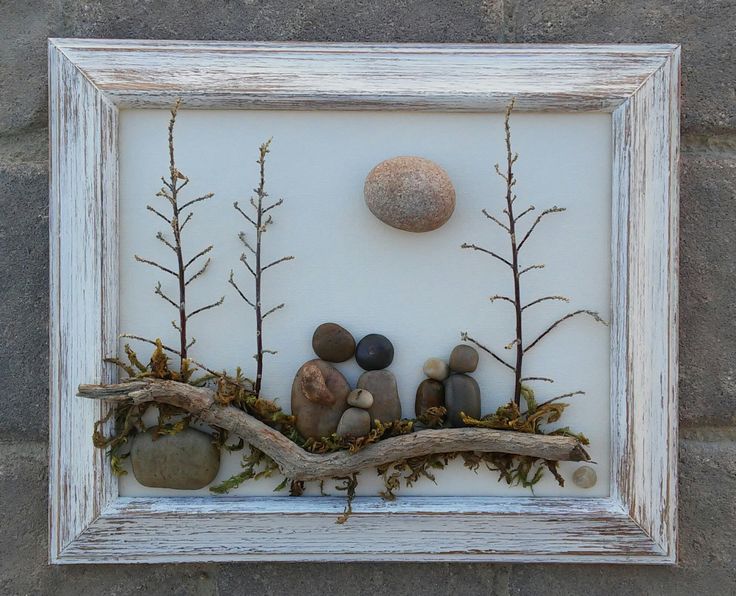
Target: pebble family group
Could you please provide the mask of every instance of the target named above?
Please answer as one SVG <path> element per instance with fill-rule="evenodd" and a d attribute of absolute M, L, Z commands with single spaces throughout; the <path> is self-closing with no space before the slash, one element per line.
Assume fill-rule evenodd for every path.
<path fill-rule="evenodd" d="M 300 367 L 293 381 L 291 393 L 291 410 L 296 419 L 296 427 L 302 436 L 317 439 L 335 434 L 344 437 L 355 438 L 367 435 L 377 419 L 385 423 L 401 419 L 402 414 L 396 378 L 387 368 L 393 362 L 394 348 L 388 337 L 378 334 L 368 334 L 357 343 L 349 331 L 335 323 L 324 323 L 315 330 L 312 340 L 312 347 L 318 358 L 310 360 Z M 449 425 L 463 426 L 459 412 L 475 417 L 480 417 L 480 392 L 477 382 L 467 374 L 476 370 L 479 355 L 471 346 L 459 345 L 452 352 L 449 363 L 437 358 L 431 358 L 424 364 L 424 372 L 429 378 L 422 382 L 417 391 L 415 409 L 418 417 L 429 408 L 441 406 L 447 408 Z M 354 390 L 334 364 L 347 361 L 353 357 L 363 371 Z"/>

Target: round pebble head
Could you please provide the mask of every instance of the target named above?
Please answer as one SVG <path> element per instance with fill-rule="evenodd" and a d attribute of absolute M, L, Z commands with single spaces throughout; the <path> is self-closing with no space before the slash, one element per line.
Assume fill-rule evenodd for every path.
<path fill-rule="evenodd" d="M 365 370 L 369 371 L 374 370 L 379 370 L 387 367 L 392 363 L 394 355 L 394 349 L 392 344 L 385 336 L 378 334 L 370 334 L 362 338 L 356 347 L 355 356 L 358 365 Z"/>
<path fill-rule="evenodd" d="M 364 196 L 366 204 L 375 217 L 388 225 L 401 230 L 412 232 L 425 232 L 437 229 L 448 221 L 455 208 L 455 190 L 447 173 L 437 164 L 427 159 L 413 156 L 401 156 L 385 160 L 373 168 L 366 178 L 364 186 Z"/>
<path fill-rule="evenodd" d="M 349 359 L 353 356 L 355 349 L 355 342 L 353 337 L 348 331 L 338 324 L 329 322 L 319 325 L 313 334 L 312 343 L 313 349 L 320 359 L 330 362 L 343 362 Z"/>

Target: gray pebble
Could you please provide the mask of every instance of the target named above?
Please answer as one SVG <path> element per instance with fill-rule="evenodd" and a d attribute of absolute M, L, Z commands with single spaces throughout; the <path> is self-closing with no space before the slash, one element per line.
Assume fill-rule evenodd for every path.
<path fill-rule="evenodd" d="M 449 364 L 450 369 L 454 372 L 467 373 L 475 371 L 477 367 L 479 359 L 479 353 L 471 346 L 462 344 L 456 346 L 451 353 Z"/>
<path fill-rule="evenodd" d="M 480 389 L 476 380 L 468 375 L 464 374 L 453 374 L 444 382 L 445 394 L 445 406 L 447 409 L 447 416 L 450 426 L 455 427 L 461 427 L 465 426 L 460 417 L 460 413 L 464 412 L 466 415 L 477 419 L 481 417 L 481 398 Z"/>
<path fill-rule="evenodd" d="M 369 412 L 363 409 L 355 407 L 351 407 L 344 412 L 339 422 L 336 432 L 338 436 L 355 438 L 365 436 L 370 432 L 371 426 L 371 418 Z"/>
<path fill-rule="evenodd" d="M 390 422 L 401 419 L 401 405 L 395 376 L 389 370 L 372 370 L 362 374 L 358 380 L 357 387 L 368 390 L 372 395 L 374 400 L 373 404 L 369 410 L 372 423 L 377 419 L 384 423 Z"/>
<path fill-rule="evenodd" d="M 220 450 L 213 444 L 211 435 L 192 428 L 188 428 L 175 434 L 158 436 L 154 439 L 154 434 L 152 430 L 136 435 L 131 448 L 130 457 L 134 476 L 139 483 L 147 487 L 192 490 L 203 488 L 214 480 L 219 470 L 220 462 Z"/>
<path fill-rule="evenodd" d="M 594 468 L 583 464 L 582 466 L 578 467 L 573 474 L 573 481 L 578 487 L 586 489 L 591 488 L 597 483 L 597 474 Z"/>

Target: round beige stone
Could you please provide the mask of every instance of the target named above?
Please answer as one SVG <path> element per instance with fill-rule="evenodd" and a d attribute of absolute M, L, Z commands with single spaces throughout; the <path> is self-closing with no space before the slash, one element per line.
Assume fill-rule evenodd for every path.
<path fill-rule="evenodd" d="M 573 481 L 578 487 L 586 489 L 591 488 L 597 483 L 597 473 L 591 466 L 584 465 L 577 468 L 573 474 Z"/>
<path fill-rule="evenodd" d="M 373 168 L 365 180 L 364 191 L 365 202 L 372 213 L 380 220 L 388 225 L 398 229 L 413 232 L 425 232 L 435 230 L 447 222 L 454 211 L 456 199 L 454 187 L 447 173 L 437 164 L 427 159 L 414 156 L 400 156 L 383 161 Z"/>

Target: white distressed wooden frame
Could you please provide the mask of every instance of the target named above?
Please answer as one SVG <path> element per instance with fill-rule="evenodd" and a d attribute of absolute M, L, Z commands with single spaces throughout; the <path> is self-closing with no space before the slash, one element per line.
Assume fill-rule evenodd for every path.
<path fill-rule="evenodd" d="M 585 46 L 399 45 L 243 43 L 54 39 L 49 41 L 51 310 L 50 347 L 50 560 L 54 563 L 110 563 L 260 560 L 405 560 L 648 563 L 676 562 L 677 358 L 677 267 L 680 49 L 674 45 Z M 608 498 L 401 498 L 390 504 L 378 498 L 358 498 L 348 524 L 334 524 L 345 502 L 334 498 L 123 498 L 101 450 L 92 447 L 92 424 L 105 413 L 103 404 L 74 397 L 78 383 L 115 380 L 102 358 L 117 351 L 117 299 L 118 108 L 169 107 L 178 96 L 188 108 L 428 110 L 501 111 L 514 96 L 517 110 L 612 113 L 613 152 L 612 205 L 612 495 Z"/>

